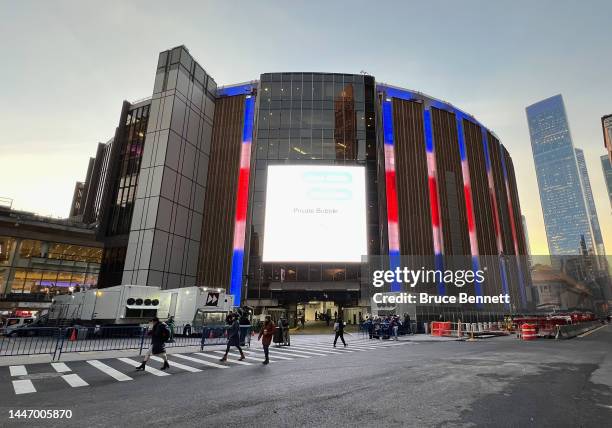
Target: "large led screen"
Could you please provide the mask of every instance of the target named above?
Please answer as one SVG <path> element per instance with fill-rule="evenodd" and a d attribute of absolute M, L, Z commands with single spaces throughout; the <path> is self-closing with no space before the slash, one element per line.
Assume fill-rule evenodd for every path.
<path fill-rule="evenodd" d="M 263 262 L 361 262 L 361 256 L 367 254 L 367 241 L 365 183 L 365 167 L 282 165 L 268 166 L 267 180 L 263 258 Z"/>

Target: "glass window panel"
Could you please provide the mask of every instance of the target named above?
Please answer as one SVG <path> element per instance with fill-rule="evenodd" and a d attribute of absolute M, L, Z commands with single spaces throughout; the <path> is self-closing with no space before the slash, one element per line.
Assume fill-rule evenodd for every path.
<path fill-rule="evenodd" d="M 271 98 L 274 100 L 280 100 L 281 93 L 280 88 L 281 90 L 281 83 L 279 82 L 272 82 L 270 83 L 271 91 Z"/>
<path fill-rule="evenodd" d="M 289 155 L 289 140 L 287 139 L 279 139 L 278 158 L 281 159 L 287 159 Z"/>
<path fill-rule="evenodd" d="M 311 127 L 312 115 L 312 110 L 308 109 L 303 109 L 301 112 L 301 127 L 304 128 L 309 128 Z"/>
<path fill-rule="evenodd" d="M 313 82 L 312 97 L 313 100 L 322 100 L 323 98 L 323 83 L 321 82 Z"/>
<path fill-rule="evenodd" d="M 291 124 L 291 111 L 289 110 L 281 110 L 280 112 L 281 116 L 280 125 L 281 128 L 290 128 Z"/>
<path fill-rule="evenodd" d="M 22 258 L 41 257 L 41 246 L 42 242 L 40 241 L 29 240 L 25 240 L 21 242 L 19 253 L 19 256 Z"/>
<path fill-rule="evenodd" d="M 292 110 L 291 111 L 291 120 L 290 124 L 292 128 L 299 128 L 301 124 L 301 110 L 299 109 L 294 109 Z"/>
<path fill-rule="evenodd" d="M 312 125 L 312 128 L 322 128 L 322 118 L 321 120 L 322 114 L 322 110 L 312 110 L 312 117 L 311 121 Z"/>
<path fill-rule="evenodd" d="M 320 281 L 321 279 L 321 265 L 319 264 L 310 264 L 309 267 L 309 280 L 312 281 Z"/>
<path fill-rule="evenodd" d="M 319 137 L 318 139 L 313 138 L 311 141 L 311 157 L 315 159 L 321 159 L 322 157 L 322 141 Z"/>
<path fill-rule="evenodd" d="M 281 123 L 281 119 L 280 110 L 271 110 L 269 114 L 270 122 L 269 126 L 272 128 L 278 129 L 279 128 Z"/>
<path fill-rule="evenodd" d="M 4 236 L 0 236 L 0 265 L 8 265 L 10 264 L 16 243 L 16 240 L 13 238 Z"/>
<path fill-rule="evenodd" d="M 309 273 L 309 266 L 307 265 L 298 265 L 297 268 L 297 280 L 300 281 L 308 281 Z"/>
<path fill-rule="evenodd" d="M 296 281 L 297 277 L 297 269 L 295 265 L 287 265 L 285 269 L 285 281 Z"/>
<path fill-rule="evenodd" d="M 268 140 L 262 139 L 264 140 L 259 140 L 257 143 L 257 159 L 263 159 L 267 158 Z"/>
<path fill-rule="evenodd" d="M 334 110 L 322 110 L 321 117 L 321 124 L 322 128 L 327 129 L 332 129 L 334 128 L 334 124 L 335 114 Z"/>
<path fill-rule="evenodd" d="M 270 139 L 269 142 L 268 159 L 278 159 L 278 140 L 276 139 Z"/>
<path fill-rule="evenodd" d="M 294 100 L 299 99 L 301 98 L 303 91 L 303 87 L 302 82 L 301 75 L 297 76 L 294 76 L 293 80 L 292 81 L 292 97 Z"/>
<path fill-rule="evenodd" d="M 300 147 L 302 151 L 302 158 L 310 158 L 311 150 L 311 140 L 308 136 L 308 138 L 301 138 L 300 141 Z"/>
<path fill-rule="evenodd" d="M 325 82 L 324 85 L 324 99 L 329 100 L 333 100 L 334 98 L 334 84 L 331 82 Z"/>
<path fill-rule="evenodd" d="M 280 95 L 282 100 L 290 100 L 291 98 L 291 85 L 290 81 L 283 81 L 282 83 L 281 81 L 280 91 Z"/>

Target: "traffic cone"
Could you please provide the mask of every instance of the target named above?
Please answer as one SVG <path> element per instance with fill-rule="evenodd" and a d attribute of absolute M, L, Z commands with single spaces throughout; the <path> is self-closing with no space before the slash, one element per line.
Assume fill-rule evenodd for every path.
<path fill-rule="evenodd" d="M 76 341 L 77 339 L 77 335 L 76 328 L 73 328 L 72 331 L 71 335 L 69 339 L 71 341 Z"/>

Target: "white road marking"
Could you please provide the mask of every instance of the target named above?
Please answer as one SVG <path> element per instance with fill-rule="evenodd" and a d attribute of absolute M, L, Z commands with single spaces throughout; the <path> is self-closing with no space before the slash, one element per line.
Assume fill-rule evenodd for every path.
<path fill-rule="evenodd" d="M 304 358 L 311 358 L 312 356 L 313 355 L 308 355 L 297 353 L 298 351 L 296 350 L 292 352 L 284 348 L 270 348 L 269 352 L 270 352 L 271 355 L 275 355 L 275 356 L 279 354 L 286 355 L 291 357 Z M 288 351 L 290 352 L 285 352 Z"/>
<path fill-rule="evenodd" d="M 250 359 L 256 361 L 260 361 L 258 362 L 264 361 L 264 359 L 251 356 L 246 356 L 245 354 L 245 357 L 246 359 Z M 230 353 L 229 355 L 237 357 L 240 354 L 236 351 L 230 351 Z M 223 351 L 212 351 L 219 354 L 225 354 L 225 352 Z M 270 360 L 270 362 L 275 362 L 271 360 Z M 235 360 L 233 360 L 237 362 L 239 361 Z"/>
<path fill-rule="evenodd" d="M 324 353 L 309 351 L 305 351 L 296 349 L 288 348 L 290 347 L 286 347 L 282 348 L 276 349 L 280 351 L 282 349 L 283 352 L 296 353 L 300 353 L 308 355 L 324 356 L 328 355 Z"/>
<path fill-rule="evenodd" d="M 16 394 L 20 395 L 21 394 L 33 393 L 37 391 L 36 390 L 33 384 L 30 380 L 13 380 L 12 383 Z"/>
<path fill-rule="evenodd" d="M 209 362 L 201 360 L 200 360 L 202 364 L 205 364 L 210 366 L 224 368 L 228 368 L 228 366 L 226 366 L 216 363 Z M 230 359 L 226 360 L 228 362 L 241 365 L 251 365 L 253 364 L 247 362 Z M 214 355 L 203 353 L 195 353 L 195 355 L 199 355 L 204 357 L 213 359 L 219 361 L 218 357 Z"/>
<path fill-rule="evenodd" d="M 172 363 L 171 367 L 175 367 L 191 372 L 201 372 L 202 370 L 200 369 L 185 365 L 172 361 Z M 163 359 L 159 357 L 154 356 L 150 356 L 152 360 L 163 362 Z"/>
<path fill-rule="evenodd" d="M 63 379 L 72 387 L 80 387 L 86 386 L 90 385 L 86 382 L 79 376 L 77 374 L 71 373 L 72 374 L 63 375 L 62 378 Z"/>
<path fill-rule="evenodd" d="M 64 363 L 51 363 L 52 367 L 59 373 L 63 373 L 73 371 Z"/>
<path fill-rule="evenodd" d="M 289 360 L 293 360 L 293 358 L 291 358 L 283 356 L 277 355 L 279 354 L 272 355 L 271 351 L 270 354 L 274 359 Z M 245 351 L 245 353 L 256 353 L 259 355 L 264 354 L 264 350 L 252 349 L 247 350 L 249 351 Z"/>
<path fill-rule="evenodd" d="M 170 374 L 157 369 L 153 368 L 148 365 L 145 366 L 145 371 L 152 374 L 156 376 L 169 376 Z M 142 364 L 130 358 L 119 358 L 117 359 L 121 361 L 134 367 L 138 367 Z"/>
<path fill-rule="evenodd" d="M 606 327 L 606 325 L 602 325 L 602 326 L 577 336 L 579 338 L 587 336 L 605 327 Z"/>
<path fill-rule="evenodd" d="M 133 380 L 132 378 L 105 364 L 98 360 L 89 360 L 86 362 L 106 374 L 112 377 L 118 381 L 129 381 Z"/>
<path fill-rule="evenodd" d="M 23 365 L 17 365 L 15 366 L 9 366 L 9 368 L 11 376 L 20 376 L 27 375 L 27 371 L 25 366 Z"/>
<path fill-rule="evenodd" d="M 196 358 L 180 354 L 173 354 L 173 356 L 187 360 L 199 363 L 207 366 L 219 368 L 228 368 L 228 366 L 225 366 L 220 364 L 214 363 Z M 196 353 L 196 355 L 199 355 L 217 360 L 219 359 L 215 356 L 202 353 Z M 250 365 L 250 363 L 246 363 L 240 362 L 246 365 Z"/>
<path fill-rule="evenodd" d="M 326 348 L 328 349 L 323 349 L 323 347 L 317 349 L 313 347 L 299 346 L 291 345 L 291 349 L 301 350 L 315 352 L 320 352 L 328 354 L 341 354 L 341 352 L 335 351 L 337 350 Z"/>
<path fill-rule="evenodd" d="M 336 348 L 332 348 L 334 353 L 350 353 L 355 352 L 358 350 L 356 349 L 350 350 L 346 347 L 340 346 L 340 345 Z M 330 350 L 329 346 L 321 345 L 310 345 L 312 346 L 308 346 L 308 348 L 317 351 L 317 350 L 330 351 Z M 293 344 L 292 347 L 294 347 Z"/>

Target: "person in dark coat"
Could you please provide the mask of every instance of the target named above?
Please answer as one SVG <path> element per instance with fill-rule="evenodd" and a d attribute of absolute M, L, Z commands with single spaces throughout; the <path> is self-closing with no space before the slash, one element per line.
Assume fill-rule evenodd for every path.
<path fill-rule="evenodd" d="M 340 315 L 336 318 L 335 329 L 335 337 L 333 345 L 333 347 L 336 347 L 336 343 L 339 337 L 346 348 L 347 345 L 343 336 L 345 324 L 341 315 Z"/>
<path fill-rule="evenodd" d="M 170 331 L 167 325 L 159 320 L 156 316 L 152 320 L 152 325 L 149 332 L 151 339 L 151 344 L 149 349 L 145 355 L 141 364 L 136 370 L 145 370 L 146 365 L 151 355 L 159 355 L 165 360 L 161 369 L 165 370 L 169 368 L 169 365 L 165 348 L 165 342 L 170 338 Z"/>
<path fill-rule="evenodd" d="M 269 364 L 269 347 L 273 338 L 275 331 L 276 326 L 272 320 L 270 315 L 266 315 L 264 323 L 257 340 L 262 340 L 262 345 L 264 350 L 265 358 L 263 364 Z"/>
<path fill-rule="evenodd" d="M 228 341 L 226 351 L 224 356 L 219 360 L 222 362 L 226 361 L 231 346 L 235 346 L 239 351 L 241 356 L 238 361 L 241 361 L 245 359 L 245 356 L 240 346 L 240 325 L 236 314 L 230 314 L 227 318 L 227 322 L 229 326 L 228 333 Z"/>

